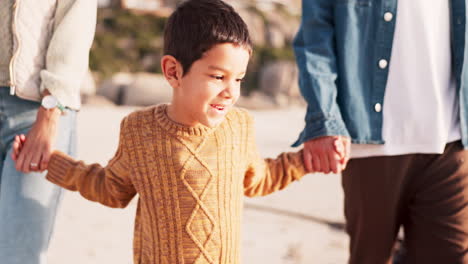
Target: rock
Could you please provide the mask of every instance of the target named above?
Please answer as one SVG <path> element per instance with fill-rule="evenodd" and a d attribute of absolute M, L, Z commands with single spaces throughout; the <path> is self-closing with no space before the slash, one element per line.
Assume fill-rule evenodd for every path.
<path fill-rule="evenodd" d="M 282 31 L 277 27 L 273 25 L 268 25 L 266 32 L 267 41 L 268 45 L 274 48 L 283 48 L 285 45 L 286 44 L 285 37 Z"/>
<path fill-rule="evenodd" d="M 249 5 L 248 1 L 242 0 L 224 0 L 227 4 L 231 5 L 237 12 L 241 9 L 244 9 L 249 6 Z"/>
<path fill-rule="evenodd" d="M 97 92 L 97 95 L 101 95 L 107 98 L 116 104 L 121 105 L 123 102 L 124 93 L 127 86 L 131 84 L 134 80 L 133 74 L 120 72 L 115 74 L 109 79 L 103 81 Z"/>
<path fill-rule="evenodd" d="M 88 96 L 96 94 L 96 84 L 95 79 L 91 71 L 88 71 L 85 76 L 82 82 L 80 90 L 80 94 Z"/>
<path fill-rule="evenodd" d="M 241 96 L 236 104 L 236 106 L 248 109 L 255 110 L 268 110 L 278 108 L 278 107 L 274 100 L 271 96 L 267 95 L 264 93 L 256 91 L 254 91 L 248 96 Z"/>
<path fill-rule="evenodd" d="M 141 67 L 145 70 L 143 71 L 152 72 L 159 67 L 161 58 L 161 55 L 157 54 L 146 54 L 141 60 Z"/>
<path fill-rule="evenodd" d="M 283 108 L 290 106 L 292 103 L 292 98 L 289 97 L 283 94 L 277 94 L 274 98 L 273 96 L 274 101 L 278 107 Z"/>
<path fill-rule="evenodd" d="M 147 0 L 143 1 L 139 0 L 122 0 L 123 6 L 125 8 L 133 9 L 148 10 L 156 10 L 162 6 L 163 5 L 163 1 L 159 0 Z"/>
<path fill-rule="evenodd" d="M 281 7 L 286 11 L 291 14 L 296 15 L 300 15 L 301 13 L 301 0 L 265 0 L 261 1 L 256 1 L 256 6 L 261 10 L 266 13 L 267 12 L 275 13 L 276 9 L 278 9 L 278 7 Z"/>
<path fill-rule="evenodd" d="M 170 102 L 172 95 L 172 89 L 162 75 L 158 74 L 144 73 L 143 72 L 134 74 L 126 73 L 117 73 L 109 79 L 104 81 L 96 94 L 103 96 L 118 105 L 128 105 L 145 106 L 168 102 Z"/>
<path fill-rule="evenodd" d="M 172 10 L 183 0 L 121 0 L 123 8 L 138 10 L 140 10 L 150 12 L 157 12 L 163 9 L 165 14 L 168 10 Z"/>
<path fill-rule="evenodd" d="M 296 64 L 290 61 L 281 61 L 268 64 L 263 68 L 260 74 L 260 91 L 272 98 L 272 101 L 277 107 L 304 106 L 305 102 L 300 92 L 298 84 L 298 70 Z"/>
<path fill-rule="evenodd" d="M 265 35 L 265 24 L 263 19 L 261 16 L 254 12 L 246 9 L 239 9 L 238 12 L 248 27 L 249 31 L 252 41 L 255 45 L 262 46 L 264 46 L 266 42 Z"/>
<path fill-rule="evenodd" d="M 108 106 L 112 107 L 115 106 L 115 103 L 103 96 L 97 95 L 85 95 L 83 96 L 82 97 L 82 103 L 86 105 L 101 106 Z"/>
<path fill-rule="evenodd" d="M 264 14 L 267 22 L 268 28 L 273 28 L 280 32 L 285 42 L 292 43 L 293 40 L 299 28 L 300 24 L 300 17 L 296 17 L 289 15 L 284 14 L 280 15 L 281 12 L 268 12 Z"/>
<path fill-rule="evenodd" d="M 260 73 L 260 81 L 259 86 L 261 91 L 268 95 L 275 97 L 279 94 L 283 94 L 288 96 L 295 97 L 300 96 L 298 85 L 298 71 L 297 67 L 295 63 L 291 61 L 279 61 L 277 62 L 270 63 L 264 66 Z"/>
<path fill-rule="evenodd" d="M 123 93 L 123 97 L 122 104 L 127 105 L 145 106 L 158 104 L 170 102 L 172 98 L 172 88 L 161 74 L 142 73 L 138 73 L 134 75 L 133 82 L 126 86 Z"/>

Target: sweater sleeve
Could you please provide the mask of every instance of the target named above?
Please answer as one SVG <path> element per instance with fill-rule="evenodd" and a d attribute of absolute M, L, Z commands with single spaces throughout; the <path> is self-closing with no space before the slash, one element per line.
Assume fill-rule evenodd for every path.
<path fill-rule="evenodd" d="M 94 164 L 88 165 L 81 161 L 77 161 L 63 153 L 57 151 L 53 153 L 48 166 L 48 173 L 46 177 L 51 182 L 71 191 L 79 191 L 82 196 L 89 200 L 98 202 L 109 207 L 120 208 L 126 207 L 131 200 L 136 195 L 136 191 L 131 181 L 131 169 L 129 165 L 129 161 L 128 154 L 124 140 L 125 122 L 125 118 L 121 125 L 120 139 L 118 148 L 116 154 L 104 168 L 98 164 Z"/>
<path fill-rule="evenodd" d="M 67 1 L 58 1 L 57 4 L 53 34 L 47 49 L 46 58 L 46 65 L 40 74 L 42 82 L 40 88 L 41 93 L 46 89 L 59 100 L 62 105 L 74 108 L 78 107 L 77 99 L 82 81 L 88 69 L 89 52 L 94 36 L 96 23 L 97 9 L 97 0 L 71 0 Z"/>
<path fill-rule="evenodd" d="M 245 195 L 251 197 L 260 196 L 264 196 L 287 187 L 292 182 L 300 179 L 307 173 L 303 163 L 302 154 L 303 151 L 281 153 L 275 160 L 270 158 L 264 159 L 259 154 L 255 141 L 253 121 L 249 115 L 248 122 L 248 146 L 247 150 L 248 164 L 244 180 L 244 191 Z"/>

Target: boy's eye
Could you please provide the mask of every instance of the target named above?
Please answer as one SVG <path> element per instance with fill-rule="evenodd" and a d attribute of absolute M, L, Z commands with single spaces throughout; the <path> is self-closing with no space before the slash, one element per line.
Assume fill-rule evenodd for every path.
<path fill-rule="evenodd" d="M 242 82 L 240 83 L 244 82 L 244 78 L 240 78 L 235 80 L 238 82 Z"/>
<path fill-rule="evenodd" d="M 224 76 L 218 75 L 212 75 L 211 77 L 217 80 L 223 80 L 224 78 Z"/>

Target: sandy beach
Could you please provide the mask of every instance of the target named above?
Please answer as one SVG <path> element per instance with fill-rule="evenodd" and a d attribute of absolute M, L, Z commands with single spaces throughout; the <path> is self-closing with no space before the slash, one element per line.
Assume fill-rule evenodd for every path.
<path fill-rule="evenodd" d="M 348 239 L 343 229 L 343 198 L 340 175 L 309 174 L 283 191 L 261 198 L 246 198 L 243 225 L 243 264 L 270 264 L 335 264 L 346 263 L 348 252 Z M 86 200 L 76 193 L 66 191 L 62 202 L 49 252 L 49 264 L 101 264 L 105 263 L 122 264 L 132 263 L 132 247 L 133 219 L 136 207 L 136 198 L 126 209 L 112 209 Z M 108 107 L 84 106 L 79 114 L 78 125 L 78 158 L 90 163 L 98 163 L 105 165 L 115 152 L 117 145 L 120 119 L 137 108 L 125 107 Z M 261 154 L 265 157 L 274 157 L 281 152 L 288 150 L 303 127 L 304 109 L 297 109 L 266 111 L 251 111 L 256 121 L 257 141 Z"/>

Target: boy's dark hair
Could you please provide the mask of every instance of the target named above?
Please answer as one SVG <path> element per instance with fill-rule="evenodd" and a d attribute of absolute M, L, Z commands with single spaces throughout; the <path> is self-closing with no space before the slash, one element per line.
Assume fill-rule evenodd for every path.
<path fill-rule="evenodd" d="M 169 18 L 165 28 L 164 37 L 164 55 L 170 55 L 176 58 L 182 64 L 184 75 L 189 71 L 193 62 L 201 58 L 203 54 L 217 44 L 228 43 L 244 47 L 252 54 L 252 44 L 246 24 L 235 10 L 229 5 L 220 0 L 189 0 L 180 4 Z"/>

